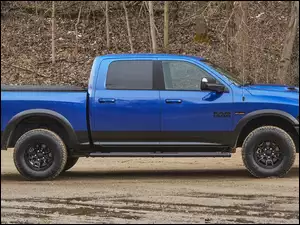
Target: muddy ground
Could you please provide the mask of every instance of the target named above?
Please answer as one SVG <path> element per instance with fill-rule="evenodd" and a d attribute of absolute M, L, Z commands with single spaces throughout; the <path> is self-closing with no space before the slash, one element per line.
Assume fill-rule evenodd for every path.
<path fill-rule="evenodd" d="M 251 177 L 243 166 L 239 152 L 231 158 L 197 158 L 102 158 L 90 159 L 82 158 L 74 168 L 59 176 L 55 181 L 39 182 L 25 182 L 17 172 L 13 164 L 11 151 L 7 152 L 1 152 L 1 223 L 126 223 L 292 223 L 299 224 L 299 155 L 293 168 L 286 178 L 255 179 Z"/>

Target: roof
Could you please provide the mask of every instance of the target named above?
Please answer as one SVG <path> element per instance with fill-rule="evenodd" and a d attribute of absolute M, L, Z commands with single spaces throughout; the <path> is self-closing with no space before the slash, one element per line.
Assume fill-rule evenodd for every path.
<path fill-rule="evenodd" d="M 100 56 L 98 57 L 105 58 L 117 58 L 115 57 L 122 58 L 144 58 L 142 57 L 149 58 L 155 58 L 159 57 L 162 58 L 166 57 L 167 58 L 182 59 L 186 58 L 200 60 L 204 60 L 203 58 L 195 56 L 185 55 L 167 54 L 162 54 L 144 53 L 137 53 L 133 54 L 111 54 Z"/>

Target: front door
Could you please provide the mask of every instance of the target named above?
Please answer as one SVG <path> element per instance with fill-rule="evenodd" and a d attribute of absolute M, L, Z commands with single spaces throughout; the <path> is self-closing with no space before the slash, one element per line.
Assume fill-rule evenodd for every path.
<path fill-rule="evenodd" d="M 215 80 L 215 82 L 222 83 L 218 80 L 206 70 L 196 63 L 182 60 L 161 60 L 164 79 L 164 84 L 165 88 L 160 93 L 162 104 L 162 116 L 161 121 L 163 141 L 170 142 L 198 142 L 212 144 L 226 144 L 232 129 L 232 106 L 233 98 L 229 88 L 225 85 L 228 90 L 224 93 L 218 93 L 210 91 L 202 91 L 200 86 L 202 77 L 207 77 Z"/>

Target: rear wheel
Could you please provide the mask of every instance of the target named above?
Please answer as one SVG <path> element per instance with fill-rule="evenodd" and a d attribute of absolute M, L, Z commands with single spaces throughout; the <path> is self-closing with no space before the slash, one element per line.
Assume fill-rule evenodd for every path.
<path fill-rule="evenodd" d="M 64 143 L 60 137 L 55 133 L 51 131 L 44 129 L 34 129 L 23 134 L 17 141 L 15 147 L 13 156 L 15 165 L 20 174 L 25 178 L 29 180 L 40 180 L 53 179 L 59 175 L 64 168 L 66 164 L 67 158 L 67 151 Z"/>
<path fill-rule="evenodd" d="M 63 171 L 66 171 L 70 169 L 76 164 L 79 159 L 78 157 L 69 157 L 67 160 L 66 164 Z"/>
<path fill-rule="evenodd" d="M 295 144 L 293 140 L 288 133 L 281 129 L 277 127 L 270 126 L 266 126 L 257 129 L 250 133 L 244 142 L 242 152 L 243 161 L 245 166 L 252 175 L 259 178 L 268 177 L 282 177 L 286 175 L 292 167 L 295 160 L 296 152 L 296 148 Z"/>

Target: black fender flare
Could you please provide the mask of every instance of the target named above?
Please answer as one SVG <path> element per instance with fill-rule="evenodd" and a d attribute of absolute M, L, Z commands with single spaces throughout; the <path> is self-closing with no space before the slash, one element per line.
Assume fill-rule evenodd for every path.
<path fill-rule="evenodd" d="M 276 116 L 286 120 L 288 122 L 292 124 L 290 125 L 296 126 L 294 127 L 299 126 L 299 121 L 294 117 L 290 114 L 286 112 L 279 110 L 267 109 L 263 109 L 265 110 L 257 110 L 252 112 L 248 114 L 239 121 L 234 131 L 235 146 L 236 146 L 241 133 L 244 127 L 251 121 L 260 117 L 269 116 Z"/>
<path fill-rule="evenodd" d="M 19 113 L 14 116 L 8 123 L 3 133 L 1 140 L 1 149 L 6 150 L 9 146 L 11 139 L 11 137 L 17 126 L 20 122 L 27 118 L 34 116 L 42 116 L 54 119 L 64 127 L 68 135 L 69 141 L 68 145 L 69 144 L 71 148 L 75 148 L 78 144 L 78 140 L 75 132 L 70 122 L 62 115 L 54 111 L 46 109 L 33 109 L 29 110 L 26 110 Z"/>

